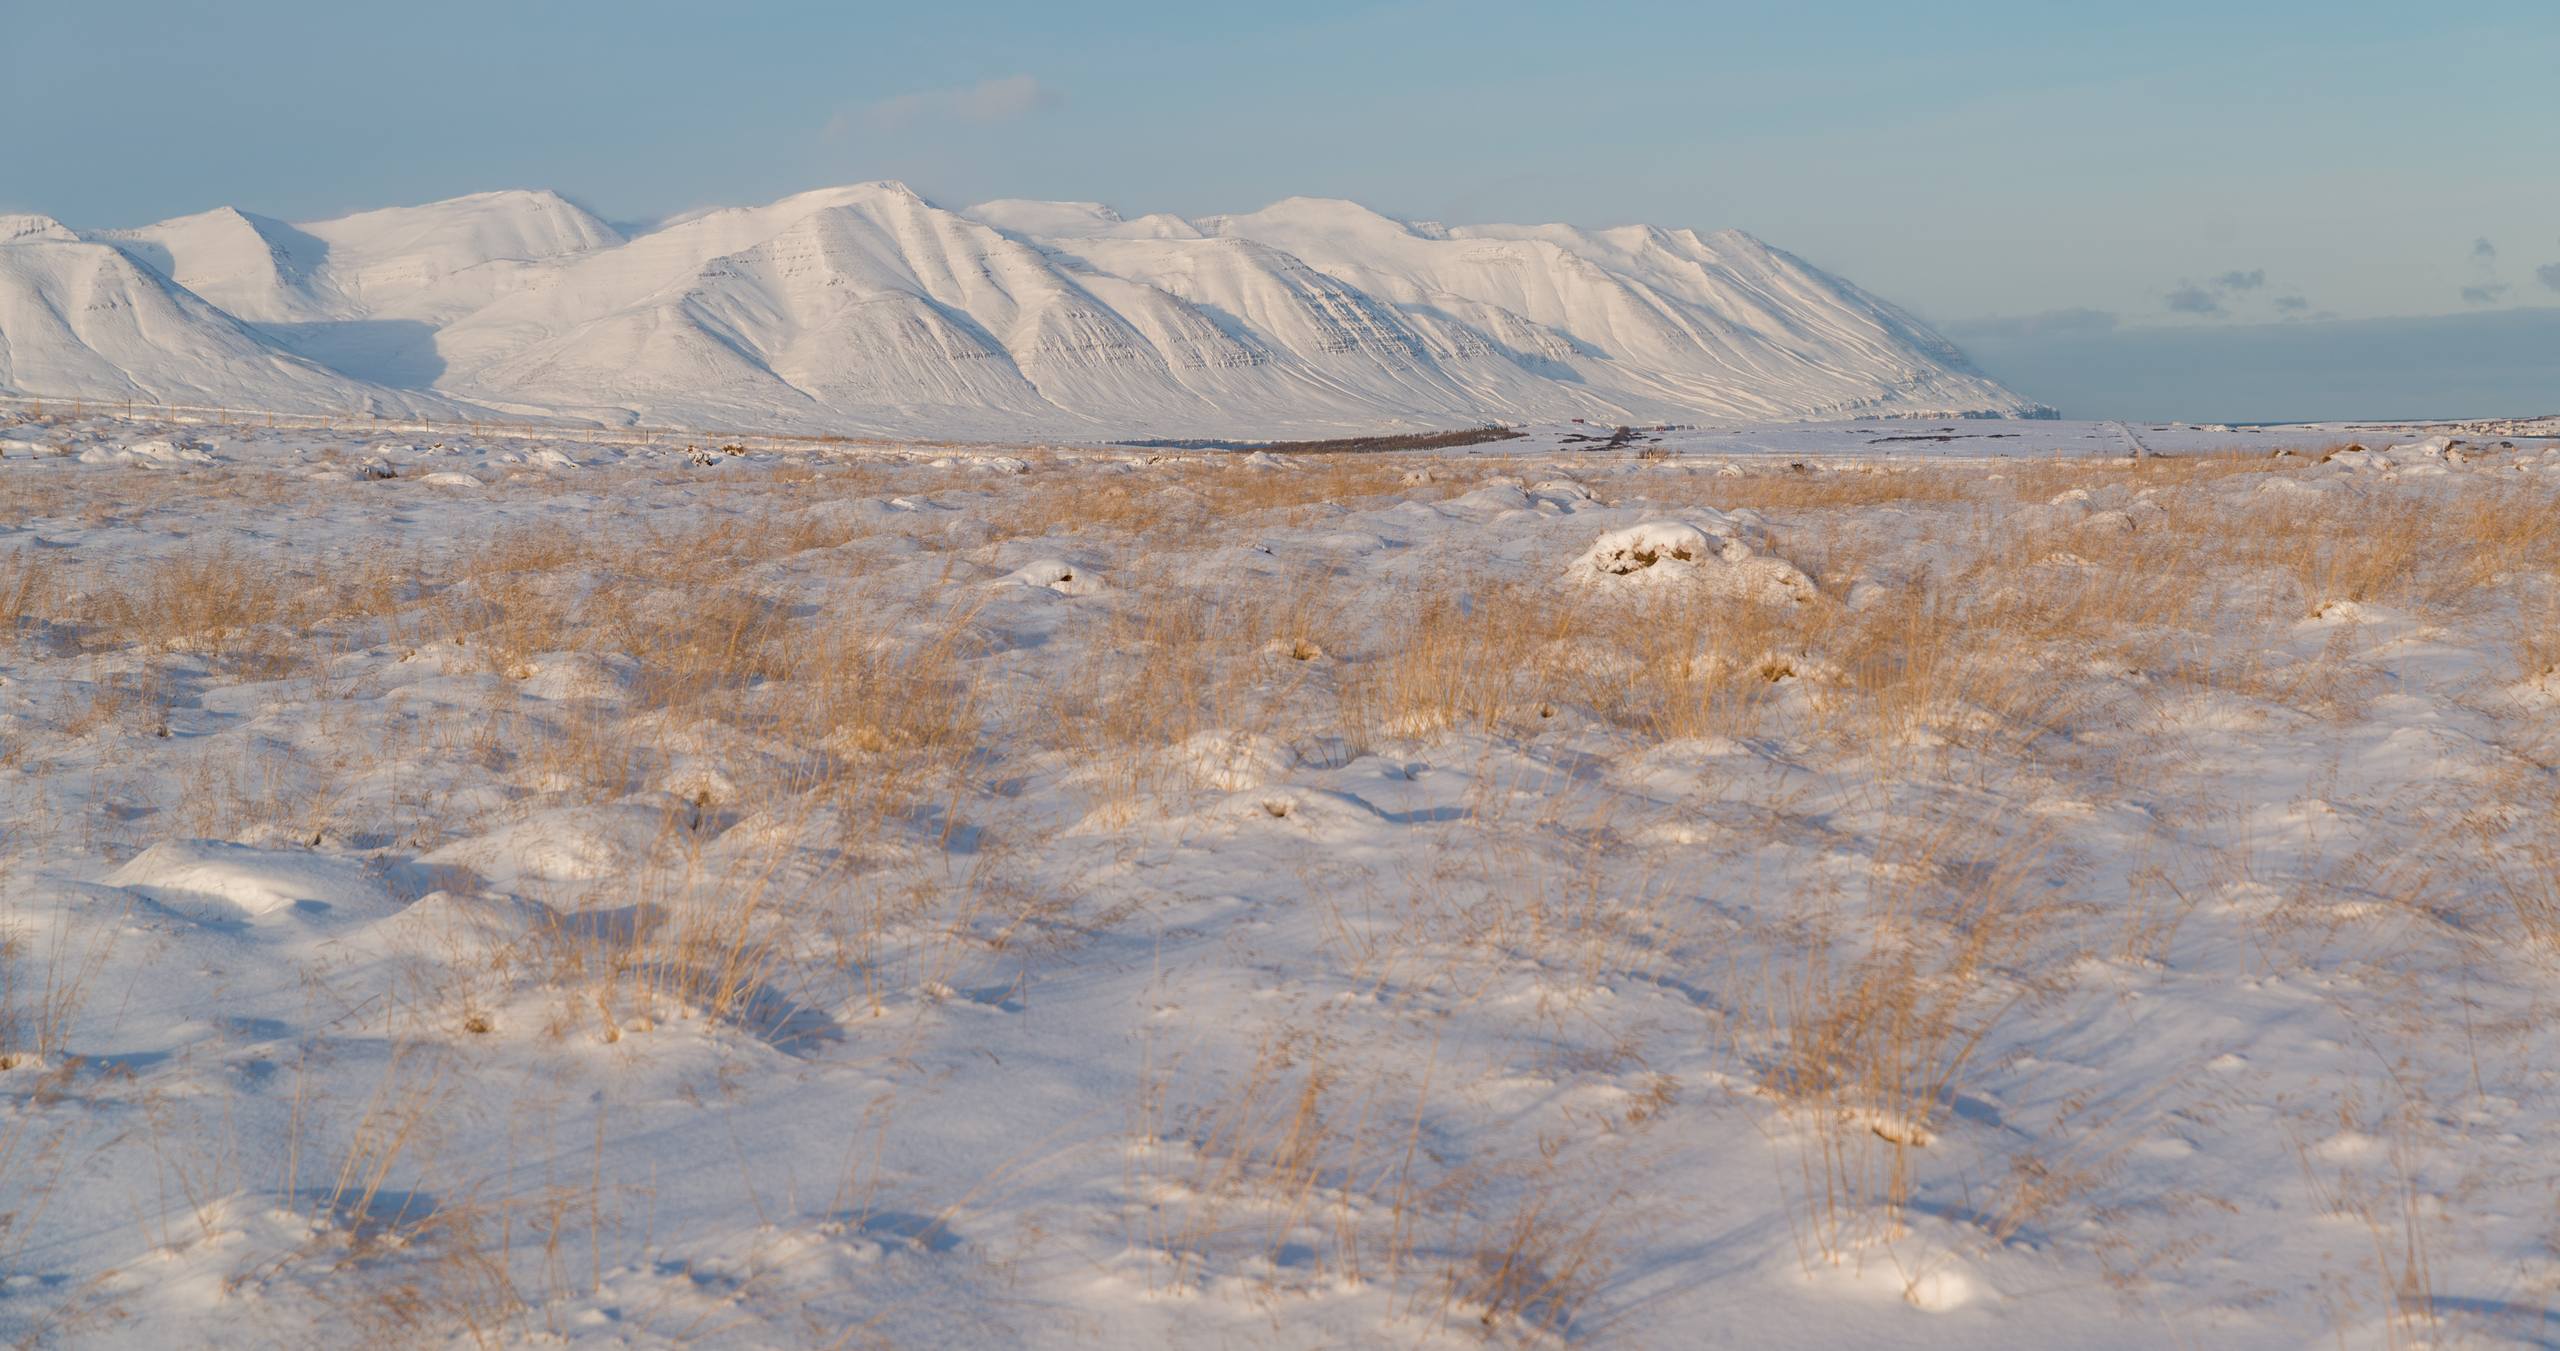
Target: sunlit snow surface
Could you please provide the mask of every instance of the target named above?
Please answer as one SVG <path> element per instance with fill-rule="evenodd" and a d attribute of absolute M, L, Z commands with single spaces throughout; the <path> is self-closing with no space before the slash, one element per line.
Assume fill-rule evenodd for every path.
<path fill-rule="evenodd" d="M 1889 303 L 1739 231 L 1405 223 L 1345 201 L 1291 198 L 1247 215 L 1126 220 L 1091 204 L 1001 202 L 956 212 L 885 181 L 820 189 L 765 204 L 690 212 L 630 237 L 552 193 L 508 190 L 293 225 L 229 207 L 133 229 L 75 231 L 42 216 L 0 216 L 0 394 L 272 409 L 559 418 L 594 423 L 848 434 L 987 437 L 1318 436 L 1535 418 L 1665 421 L 2029 411 L 2036 405 L 1976 372 L 1948 341 Z"/>
<path fill-rule="evenodd" d="M 0 1334 L 41 1344 L 1372 1345 L 2548 1345 L 2555 1305 L 2552 955 L 2520 917 L 2548 896 L 2552 683 L 2526 667 L 2555 610 L 2545 542 L 2382 560 L 2321 597 L 2273 550 L 2211 577 L 2212 625 L 2137 644 L 2143 591 L 2188 549 L 2304 511 L 2376 533 L 2423 513 L 2450 533 L 2560 496 L 2560 427 L 2263 429 L 1951 420 L 1661 432 L 1603 453 L 1571 422 L 1446 454 L 1362 457 L 948 444 L 837 445 L 119 418 L 57 411 L 0 424 L 0 920 Z M 1981 1037 L 1916 1116 L 1789 1080 L 1784 1065 L 1858 969 L 1941 948 L 1971 917 L 2010 924 L 1963 970 L 1914 959 Z M 2017 589 L 2126 607 L 2124 632 L 2072 635 L 2070 606 L 2024 606 L 2004 672 L 1943 652 L 1946 702 L 1872 738 L 1833 720 L 1926 654 L 1906 643 L 1853 670 L 1826 643 L 1934 585 L 1950 607 L 2017 605 Z M 1670 738 L 1605 711 L 1663 653 L 1608 613 L 1707 616 L 1762 605 L 1801 644 L 1749 651 L 1748 717 Z M 1447 662 L 1448 709 L 1374 676 L 1429 633 L 1535 658 L 1536 677 Z M 2246 454 L 2192 479 L 2134 455 Z M 1467 627 L 1496 604 L 1547 616 L 1531 633 Z M 1910 1186 L 1891 1216 L 1880 1200 L 1897 1139 Z M 688 687 L 671 652 L 733 679 Z M 807 639 L 824 657 L 740 653 Z"/>

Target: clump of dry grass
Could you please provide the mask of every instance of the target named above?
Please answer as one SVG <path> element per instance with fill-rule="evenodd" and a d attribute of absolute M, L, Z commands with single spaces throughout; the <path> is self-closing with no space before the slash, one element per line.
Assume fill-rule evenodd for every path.
<path fill-rule="evenodd" d="M 669 1020 L 696 1017 L 732 1022 L 784 1045 L 807 1032 L 792 1017 L 797 1005 L 784 991 L 788 951 L 776 918 L 775 859 L 710 866 L 687 817 L 671 811 L 637 876 L 618 879 L 611 895 L 559 913 L 537 933 L 533 962 L 547 985 L 567 996 L 568 1015 L 590 1015 L 598 1038 L 609 1043 Z"/>
<path fill-rule="evenodd" d="M 1101 819 L 1125 823 L 1144 802 L 1163 801 L 1194 787 L 1203 767 L 1174 754 L 1198 733 L 1219 732 L 1290 743 L 1331 729 L 1334 654 L 1353 641 L 1333 585 L 1317 574 L 1227 595 L 1182 581 L 1167 567 L 1140 567 L 1118 577 L 1089 656 L 1058 671 L 1034 692 L 1035 705 L 1007 709 L 1008 721 L 1037 728 L 1036 741 L 1066 762 Z"/>
<path fill-rule="evenodd" d="M 2555 511 L 2555 495 L 2546 487 L 2510 481 L 2468 492 L 2450 511 L 2449 531 L 2453 552 L 2447 560 L 2460 570 L 2462 581 L 2473 588 L 2505 587 L 2531 580 L 2560 580 L 2560 511 Z"/>
<path fill-rule="evenodd" d="M 25 922 L 0 926 L 0 1073 L 17 1069 L 29 1061 L 56 1062 L 66 1053 L 73 1019 L 85 1001 L 90 986 L 112 953 L 115 939 L 112 923 L 120 917 L 98 916 L 86 923 L 58 917 L 41 931 Z"/>
<path fill-rule="evenodd" d="M 1458 1308 L 1474 1312 L 1476 1324 L 1490 1332 L 1563 1337 L 1574 1331 L 1575 1321 L 1597 1296 L 1612 1267 L 1613 1232 L 1625 1195 L 1600 1197 L 1539 1185 L 1509 1211 L 1486 1224 L 1463 1257 L 1449 1265 L 1445 1278 L 1448 1299 Z"/>
<path fill-rule="evenodd" d="M 129 669 L 96 669 L 61 715 L 58 724 L 63 737 L 77 739 L 108 728 L 166 736 L 169 695 L 164 671 L 146 659 Z"/>
<path fill-rule="evenodd" d="M 145 565 L 128 584 L 99 598 L 96 620 L 100 630 L 89 637 L 94 645 L 135 645 L 151 651 L 202 651 L 220 659 L 240 652 L 259 629 L 270 627 L 297 631 L 309 614 L 293 601 L 270 568 L 238 556 L 226 543 L 209 551 L 176 553 Z"/>
<path fill-rule="evenodd" d="M 2383 520 L 2366 522 L 2360 529 L 2341 529 L 2347 522 L 2325 514 L 2307 518 L 2289 517 L 2260 526 L 2270 534 L 2298 536 L 2300 546 L 2286 555 L 2311 615 L 2339 601 L 2362 603 L 2414 597 L 2428 582 L 2433 523 L 2422 513 L 2414 512 Z"/>
<path fill-rule="evenodd" d="M 2539 680 L 2560 672 L 2560 597 L 2521 600 L 2513 621 L 2516 672 L 2524 680 Z"/>
<path fill-rule="evenodd" d="M 1543 1139 L 1534 1157 L 1480 1156 L 1459 1165 L 1422 1148 L 1435 1085 L 1430 1071 L 1410 1086 L 1363 1074 L 1336 1060 L 1323 1034 L 1284 1026 L 1264 1035 L 1250 1061 L 1220 1094 L 1167 1116 L 1170 1084 L 1150 1070 L 1142 1095 L 1136 1157 L 1148 1196 L 1135 1239 L 1167 1260 L 1149 1275 L 1181 1287 L 1205 1264 L 1252 1274 L 1272 1296 L 1305 1295 L 1338 1285 L 1395 1284 L 1408 1273 L 1428 1273 L 1435 1309 L 1414 1300 L 1410 1311 L 1467 1322 L 1504 1336 L 1563 1334 L 1598 1292 L 1622 1235 L 1624 1195 L 1596 1196 L 1556 1176 L 1566 1141 Z"/>
<path fill-rule="evenodd" d="M 1356 653 L 1343 696 L 1346 723 L 1358 745 L 1378 737 L 1427 738 L 1458 727 L 1494 732 L 1534 705 L 1554 659 L 1542 650 L 1546 642 L 1561 635 L 1568 609 L 1554 593 L 1531 587 L 1490 586 L 1427 592 L 1414 598 L 1383 627 L 1388 640 Z"/>
<path fill-rule="evenodd" d="M 2491 894 L 2506 911 L 2519 946 L 2546 961 L 2560 959 L 2560 851 L 2538 840 L 2511 850 L 2499 850 L 2492 842 L 2486 850 Z"/>
<path fill-rule="evenodd" d="M 1322 1235 L 1307 1279 L 1320 1281 L 1332 1267 L 1353 1280 L 1363 1277 L 1363 1228 L 1354 1191 L 1363 1142 L 1341 1118 L 1343 1111 L 1363 1114 L 1359 1103 L 1343 1107 L 1340 1075 L 1286 1037 L 1267 1039 L 1232 1090 L 1174 1129 L 1186 1147 L 1175 1157 L 1188 1161 L 1187 1173 L 1156 1184 L 1176 1205 L 1149 1210 L 1149 1246 L 1176 1255 L 1171 1279 L 1182 1281 L 1188 1264 L 1223 1248 L 1231 1259 L 1238 1244 L 1275 1267 L 1283 1249 L 1310 1234 Z M 1140 1143 L 1152 1150 L 1167 1148 L 1157 1126 L 1149 1126 Z M 1402 1252 L 1366 1253 L 1369 1262 L 1390 1269 Z"/>
<path fill-rule="evenodd" d="M 1800 968 L 1775 975 L 1762 1014 L 1771 1051 L 1760 1081 L 1800 1125 L 1801 1243 L 1808 1259 L 1837 1263 L 1864 1244 L 1898 1235 L 1923 1160 L 1979 1047 L 2024 991 L 2006 971 L 2026 968 L 2041 931 L 2058 916 L 2053 904 L 2030 889 L 2035 852 L 1986 838 L 1978 827 L 1949 823 L 1881 849 L 1873 864 L 1866 907 L 1848 918 L 1847 953 L 1826 940 L 1808 951 Z"/>
<path fill-rule="evenodd" d="M 2335 602 L 2382 603 L 2465 610 L 2485 595 L 2560 569 L 2560 535 L 2550 523 L 2552 494 L 2540 485 L 2465 483 L 2459 492 L 2393 494 L 2383 502 L 2361 485 L 2333 486 L 2323 494 L 2185 502 L 2186 516 L 2172 524 L 2175 536 L 2201 556 L 2189 565 L 2276 576 L 2292 581 L 2297 615 L 2317 614 Z"/>
<path fill-rule="evenodd" d="M 779 640 L 777 687 L 760 727 L 823 754 L 799 787 L 830 801 L 867 829 L 958 792 L 989 715 L 986 690 L 967 662 L 972 647 L 974 603 L 937 598 L 908 609 L 854 604 L 839 614 L 798 625 Z M 946 814 L 945 829 L 957 827 L 956 814 Z"/>
<path fill-rule="evenodd" d="M 2448 1311 L 2439 1306 L 2434 1267 L 2436 1232 L 2446 1222 L 2444 1197 L 2421 1183 L 2417 1134 L 2420 1129 L 2412 1104 L 2398 1103 L 2380 1127 L 2389 1143 L 2386 1176 L 2372 1176 L 2355 1169 L 2326 1167 L 2298 1140 L 2296 1150 L 2313 1202 L 2328 1216 L 2350 1223 L 2367 1237 L 2371 1262 L 2359 1280 L 2339 1281 L 2323 1292 L 2342 1324 L 2377 1311 L 2386 1347 L 2414 1351 L 2441 1345 Z M 2342 1105 L 2341 1117 L 2349 1116 L 2353 1108 Z"/>
<path fill-rule="evenodd" d="M 43 617 L 51 604 L 56 584 L 54 569 L 40 557 L 22 549 L 0 561 L 0 628 L 5 628 L 14 639 L 21 625 L 30 619 Z"/>

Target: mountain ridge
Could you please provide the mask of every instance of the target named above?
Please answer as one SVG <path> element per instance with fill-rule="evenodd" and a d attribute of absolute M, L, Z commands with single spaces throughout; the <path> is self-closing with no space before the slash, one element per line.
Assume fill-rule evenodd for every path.
<path fill-rule="evenodd" d="M 1247 214 L 1125 216 L 1103 203 L 1002 200 L 949 210 L 890 180 L 810 190 L 758 206 L 703 208 L 628 234 L 548 190 L 507 190 L 292 224 L 229 206 L 130 229 L 74 231 L 38 215 L 0 218 L 0 390 L 45 398 L 224 394 L 282 411 L 459 407 L 592 421 L 802 432 L 1059 440 L 1181 435 L 1302 436 L 1567 417 L 1620 421 L 1783 420 L 1846 416 L 2028 415 L 2041 410 L 1976 371 L 1953 343 L 1886 301 L 1737 230 L 1408 223 L 1341 199 L 1289 197 Z M 135 270 L 112 287 L 133 300 L 74 325 L 48 316 L 75 276 L 102 269 L 98 249 Z"/>

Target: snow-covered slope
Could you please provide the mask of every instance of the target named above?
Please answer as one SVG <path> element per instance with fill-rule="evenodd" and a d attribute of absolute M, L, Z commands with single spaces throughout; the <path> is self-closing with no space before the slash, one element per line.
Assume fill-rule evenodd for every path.
<path fill-rule="evenodd" d="M 1285 436 L 1522 419 L 1678 420 L 2028 412 L 2034 407 L 1975 372 L 1953 346 L 1889 304 L 1739 232 L 1408 224 L 1348 202 L 1294 198 L 1245 216 L 1125 218 L 1101 204 L 1002 201 L 955 213 L 890 182 L 805 192 L 764 206 L 692 212 L 631 239 L 553 193 L 508 191 L 293 225 L 227 208 L 132 230 L 88 234 L 26 226 L 39 251 L 119 250 L 164 292 L 230 323 L 227 340 L 300 356 L 358 384 L 419 390 L 517 412 L 703 427 L 992 437 Z M 53 329 L 27 319 L 5 330 L 23 368 L 67 380 L 92 366 Z M 174 375 L 200 359 L 183 347 L 142 363 Z M 129 397 L 137 381 L 97 371 L 98 393 Z"/>
<path fill-rule="evenodd" d="M 1737 230 L 1706 236 L 1644 225 L 1591 233 L 1566 226 L 1414 227 L 1349 202 L 1300 198 L 1249 215 L 1211 218 L 1201 224 L 1215 234 L 1263 241 L 1412 313 L 1435 315 L 1562 368 L 1568 380 L 1608 390 L 1635 411 L 1696 409 L 1757 416 L 1874 411 L 1878 401 L 1952 410 L 1991 405 L 1988 382 L 1966 370 L 1957 349 L 1896 309 Z"/>
<path fill-rule="evenodd" d="M 132 230 L 96 232 L 95 239 L 113 244 L 236 318 L 251 322 L 278 322 L 325 315 L 330 307 L 313 294 L 313 275 L 327 255 L 323 242 L 283 222 L 225 207 Z"/>
<path fill-rule="evenodd" d="M 389 208 L 296 226 L 226 207 L 133 230 L 96 232 L 94 238 L 123 247 L 172 279 L 243 320 L 262 323 L 315 319 L 404 318 L 444 321 L 485 306 L 527 275 L 561 259 L 624 242 L 610 226 L 551 192 L 502 191 L 413 207 Z"/>
<path fill-rule="evenodd" d="M 445 399 L 375 386 L 295 355 L 117 247 L 89 241 L 43 216 L 0 217 L 0 391 L 37 397 L 303 411 L 390 413 L 450 412 L 456 407 Z"/>

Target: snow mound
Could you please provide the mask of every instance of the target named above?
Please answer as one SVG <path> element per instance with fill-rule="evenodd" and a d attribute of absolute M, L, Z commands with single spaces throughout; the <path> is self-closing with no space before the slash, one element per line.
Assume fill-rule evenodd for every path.
<path fill-rule="evenodd" d="M 1104 589 L 1106 585 L 1099 574 L 1058 559 L 1041 559 L 1014 571 L 1006 580 L 1028 586 L 1050 590 L 1063 595 L 1078 596 L 1094 594 Z"/>
<path fill-rule="evenodd" d="M 1492 514 L 1508 511 L 1531 509 L 1532 505 L 1529 495 L 1516 482 L 1496 480 L 1485 486 L 1453 499 L 1443 505 L 1451 511 L 1482 512 Z"/>
<path fill-rule="evenodd" d="M 2096 493 L 2084 488 L 2075 488 L 2058 494 L 2044 503 L 2020 507 L 2009 516 L 2010 523 L 2026 531 L 2043 532 L 2070 530 L 2098 534 L 2128 534 L 2160 528 L 2169 519 L 2166 509 L 2149 497 L 2127 497 L 2119 487 Z"/>
<path fill-rule="evenodd" d="M 1722 544 L 1696 526 L 1681 522 L 1652 522 L 1603 534 L 1576 563 L 1576 570 L 1592 576 L 1631 577 L 1642 575 L 1665 563 L 1694 566 L 1718 554 Z"/>
<path fill-rule="evenodd" d="M 213 455 L 197 447 L 180 445 L 164 440 L 150 440 L 123 446 L 96 446 L 85 450 L 77 457 L 80 464 L 126 464 L 153 468 L 184 464 L 208 464 L 217 462 Z"/>
<path fill-rule="evenodd" d="M 557 921 L 557 912 L 540 903 L 504 895 L 459 894 L 436 890 L 375 925 L 372 931 L 395 947 L 457 957 L 501 950 Z"/>
<path fill-rule="evenodd" d="M 609 656 L 565 651 L 540 654 L 533 658 L 519 688 L 525 695 L 549 701 L 571 701 L 614 697 L 626 689 L 637 667 L 632 659 L 619 653 Z"/>
<path fill-rule="evenodd" d="M 466 867 L 493 885 L 504 887 L 535 883 L 571 883 L 643 875 L 662 862 L 662 848 L 685 817 L 673 805 L 651 806 L 635 802 L 600 808 L 566 808 L 544 811 L 490 832 L 437 849 L 417 861 L 428 868 Z"/>
<path fill-rule="evenodd" d="M 1262 787 L 1281 780 L 1293 765 L 1294 757 L 1288 749 L 1269 736 L 1246 732 L 1208 731 L 1192 736 L 1175 748 L 1176 762 L 1202 786 L 1232 793 Z"/>
<path fill-rule="evenodd" d="M 1861 612 L 1876 608 L 1891 601 L 1899 592 L 1896 586 L 1874 579 L 1861 579 L 1849 587 L 1845 602 L 1852 612 Z"/>
<path fill-rule="evenodd" d="M 975 455 L 959 457 L 941 457 L 928 462 L 928 468 L 957 469 L 975 473 L 1012 475 L 1027 474 L 1031 468 L 1028 462 L 1017 457 L 996 455 Z"/>
<path fill-rule="evenodd" d="M 1760 554 L 1739 537 L 1720 537 L 1688 522 L 1659 521 L 1639 524 L 1603 534 L 1570 567 L 1567 575 L 1580 582 L 1609 587 L 1704 586 L 1720 595 L 1778 603 L 1799 601 L 1816 593 L 1811 578 L 1784 560 Z"/>
<path fill-rule="evenodd" d="M 314 854 L 262 849 L 220 841 L 178 840 L 153 845 L 108 876 L 105 883 L 164 900 L 187 898 L 211 899 L 249 916 L 260 916 L 299 906 L 383 910 L 391 905 L 387 888 L 360 862 Z"/>
<path fill-rule="evenodd" d="M 1596 504 L 1597 499 L 1591 490 L 1581 483 L 1567 479 L 1541 481 L 1525 491 L 1526 499 L 1535 509 L 1553 514 L 1567 514 Z"/>

